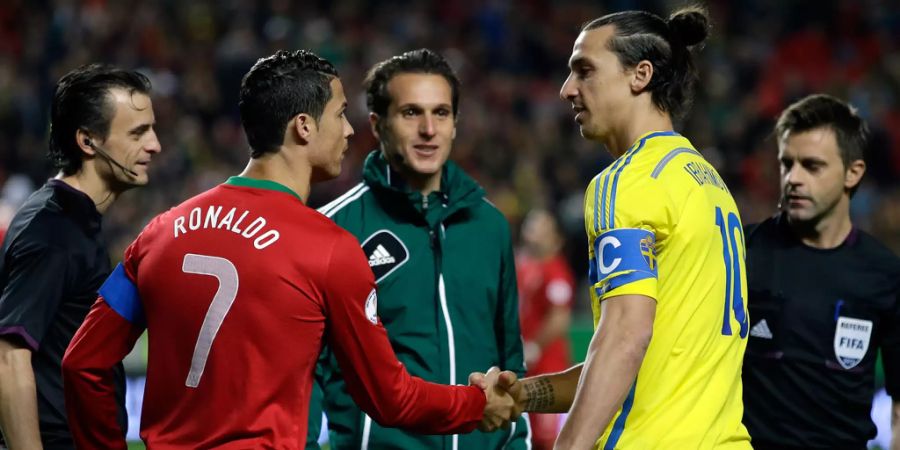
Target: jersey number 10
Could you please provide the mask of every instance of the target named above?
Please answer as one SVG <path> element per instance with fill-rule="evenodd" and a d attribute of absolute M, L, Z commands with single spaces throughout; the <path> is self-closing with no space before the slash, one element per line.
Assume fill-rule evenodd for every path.
<path fill-rule="evenodd" d="M 722 240 L 724 261 L 726 274 L 726 282 L 722 334 L 728 336 L 733 335 L 731 324 L 731 312 L 733 311 L 735 318 L 740 325 L 739 338 L 746 338 L 748 333 L 748 319 L 744 309 L 744 304 L 742 296 L 742 272 L 744 274 L 742 252 L 738 251 L 739 242 L 743 244 L 743 232 L 741 222 L 735 213 L 731 212 L 727 214 L 727 222 L 721 207 L 716 207 L 716 224 L 719 228 Z"/>

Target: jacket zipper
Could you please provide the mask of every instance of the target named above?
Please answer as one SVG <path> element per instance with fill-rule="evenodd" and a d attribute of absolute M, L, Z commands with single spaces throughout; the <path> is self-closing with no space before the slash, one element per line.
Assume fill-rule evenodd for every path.
<path fill-rule="evenodd" d="M 435 266 L 437 274 L 438 289 L 439 301 L 447 332 L 449 364 L 449 385 L 456 385 L 456 368 L 455 339 L 452 321 L 450 316 L 445 284 L 442 267 L 442 249 L 441 240 L 444 236 L 444 224 L 439 222 L 440 234 L 434 229 L 429 230 L 435 261 Z M 459 435 L 455 434 L 451 436 L 451 450 L 458 450 L 458 443 Z"/>

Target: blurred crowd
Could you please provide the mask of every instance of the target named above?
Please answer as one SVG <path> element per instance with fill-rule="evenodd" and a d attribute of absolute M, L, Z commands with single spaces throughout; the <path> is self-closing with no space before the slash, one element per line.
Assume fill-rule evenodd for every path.
<path fill-rule="evenodd" d="M 645 9 L 662 15 L 685 2 L 621 0 L 597 1 L 553 0 L 445 0 L 430 2 L 341 0 L 296 2 L 287 0 L 154 0 L 3 0 L 0 4 L 0 186 L 4 186 L 0 206 L 0 228 L 27 194 L 54 174 L 46 161 L 48 110 L 55 82 L 66 72 L 85 63 L 101 61 L 139 69 L 150 77 L 162 153 L 152 161 L 150 188 L 129 191 L 108 213 L 104 225 L 115 260 L 151 217 L 241 170 L 249 155 L 237 108 L 240 79 L 256 60 L 279 49 L 308 48 L 336 63 L 351 102 L 348 114 L 356 131 L 340 178 L 314 188 L 310 206 L 320 206 L 358 181 L 362 159 L 376 144 L 369 130 L 361 82 L 366 70 L 376 62 L 411 48 L 428 47 L 447 55 L 463 81 L 457 136 L 452 157 L 481 183 L 515 228 L 531 208 L 547 207 L 560 215 L 568 240 L 567 253 L 577 275 L 586 274 L 586 247 L 583 235 L 582 202 L 584 187 L 611 159 L 603 149 L 580 138 L 570 105 L 557 97 L 567 73 L 567 60 L 580 25 L 589 19 L 622 9 Z M 702 78 L 693 109 L 677 129 L 690 138 L 722 174 L 738 200 L 745 224 L 774 214 L 778 198 L 778 169 L 772 127 L 779 112 L 794 100 L 812 92 L 827 92 L 852 101 L 874 131 L 866 178 L 852 205 L 855 222 L 900 252 L 900 159 L 900 9 L 892 0 L 785 2 L 780 0 L 732 1 L 708 1 L 714 25 L 710 39 L 696 55 Z"/>

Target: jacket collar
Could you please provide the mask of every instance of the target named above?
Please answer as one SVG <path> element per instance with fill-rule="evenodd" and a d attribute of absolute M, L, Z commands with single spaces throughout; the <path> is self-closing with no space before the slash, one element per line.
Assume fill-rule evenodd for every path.
<path fill-rule="evenodd" d="M 393 203 L 399 203 L 407 205 L 416 211 L 420 216 L 429 216 L 427 221 L 431 224 L 431 208 L 435 207 L 435 203 L 440 203 L 442 212 L 436 215 L 440 222 L 463 209 L 474 205 L 485 197 L 485 191 L 454 162 L 448 160 L 442 169 L 441 190 L 429 194 L 427 203 L 421 193 L 410 188 L 402 177 L 390 167 L 380 150 L 373 150 L 366 158 L 363 170 L 363 180 L 375 194 Z M 425 204 L 433 205 L 426 209 Z"/>

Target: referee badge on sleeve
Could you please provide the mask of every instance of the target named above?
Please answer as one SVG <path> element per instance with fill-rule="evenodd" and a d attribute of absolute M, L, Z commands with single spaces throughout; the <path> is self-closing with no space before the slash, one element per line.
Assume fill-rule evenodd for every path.
<path fill-rule="evenodd" d="M 834 339 L 834 349 L 837 362 L 845 369 L 850 369 L 858 365 L 866 355 L 873 327 L 873 321 L 840 316 L 837 321 Z"/>

